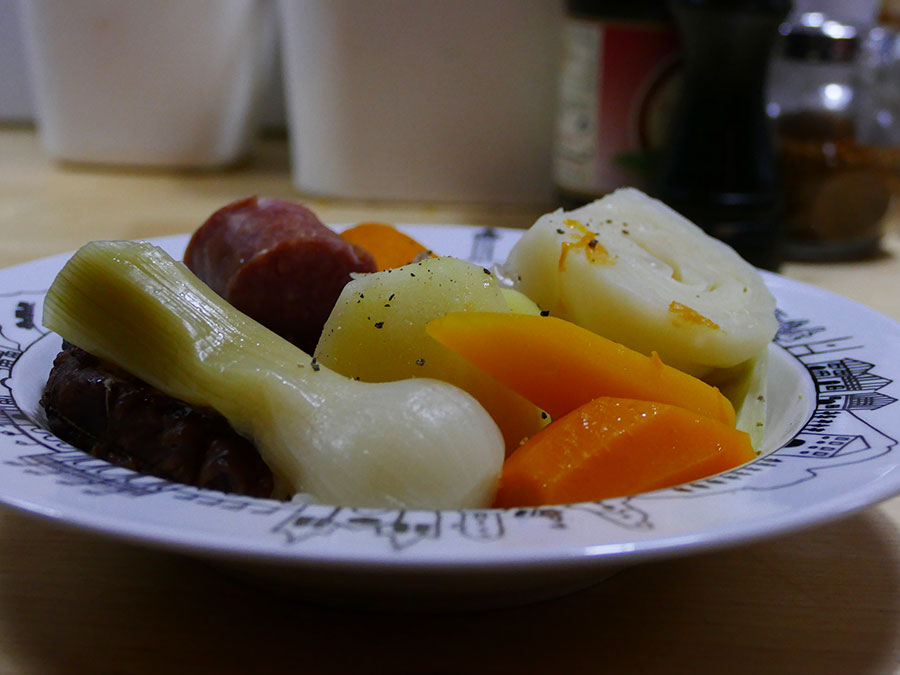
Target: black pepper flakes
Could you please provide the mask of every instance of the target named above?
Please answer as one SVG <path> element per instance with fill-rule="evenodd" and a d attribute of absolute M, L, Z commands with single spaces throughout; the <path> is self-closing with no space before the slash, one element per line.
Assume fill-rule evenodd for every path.
<path fill-rule="evenodd" d="M 488 275 L 492 275 L 491 274 L 490 270 L 484 267 L 482 268 L 483 272 Z"/>
<path fill-rule="evenodd" d="M 377 329 L 379 329 L 383 328 L 384 324 L 384 321 L 379 321 L 374 323 L 374 327 Z"/>
<path fill-rule="evenodd" d="M 549 316 L 550 315 L 550 311 L 548 310 L 544 310 L 540 311 L 540 316 L 545 317 Z"/>
<path fill-rule="evenodd" d="M 547 412 L 543 411 L 541 411 L 541 418 L 544 419 L 548 419 L 549 416 Z"/>
<path fill-rule="evenodd" d="M 425 360 L 424 358 L 420 358 L 415 361 L 416 365 L 421 366 L 422 366 L 425 364 Z"/>
<path fill-rule="evenodd" d="M 311 362 L 311 366 L 313 370 L 313 371 L 317 372 L 320 370 L 320 366 L 316 358 L 317 357 L 312 357 Z"/>
<path fill-rule="evenodd" d="M 587 245 L 590 249 L 596 248 L 599 242 L 596 238 L 594 238 L 589 241 Z"/>
<path fill-rule="evenodd" d="M 395 296 L 395 293 L 393 293 L 389 296 L 388 300 L 389 302 L 393 300 Z"/>
<path fill-rule="evenodd" d="M 556 228 L 556 232 L 559 234 L 565 234 L 565 230 L 564 230 L 561 228 Z"/>

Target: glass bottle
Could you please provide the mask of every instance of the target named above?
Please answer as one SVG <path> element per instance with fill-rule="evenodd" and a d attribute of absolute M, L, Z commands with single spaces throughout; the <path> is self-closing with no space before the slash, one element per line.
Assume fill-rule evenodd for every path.
<path fill-rule="evenodd" d="M 664 0 L 567 0 L 562 64 L 560 75 L 554 158 L 554 180 L 563 205 L 570 208 L 585 203 L 625 185 L 644 187 L 663 136 L 672 102 L 678 87 L 679 53 L 678 36 Z"/>

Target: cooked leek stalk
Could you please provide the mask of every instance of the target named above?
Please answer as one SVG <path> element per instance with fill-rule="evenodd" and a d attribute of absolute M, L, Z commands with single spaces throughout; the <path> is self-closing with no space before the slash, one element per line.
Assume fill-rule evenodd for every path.
<path fill-rule="evenodd" d="M 353 506 L 424 508 L 459 508 L 488 506 L 493 497 L 504 454 L 503 440 L 495 423 L 475 400 L 457 387 L 435 380 L 414 379 L 374 384 L 353 381 L 318 364 L 307 354 L 234 309 L 165 252 L 148 244 L 124 242 L 94 242 L 81 248 L 59 273 L 45 299 L 44 324 L 70 342 L 119 366 L 171 396 L 221 412 L 239 432 L 252 439 L 276 476 L 298 492 L 305 492 L 322 501 Z"/>
<path fill-rule="evenodd" d="M 769 356 L 768 349 L 764 349 L 755 357 L 735 367 L 714 371 L 703 378 L 707 383 L 717 387 L 732 403 L 736 412 L 736 427 L 750 436 L 752 446 L 758 453 L 762 451 L 767 413 L 766 389 L 768 378 Z"/>
<path fill-rule="evenodd" d="M 569 212 L 559 210 L 541 217 L 516 243 L 502 267 L 502 274 L 518 289 L 551 314 L 570 321 L 649 356 L 654 350 L 665 363 L 701 378 L 715 369 L 734 367 L 757 356 L 768 345 L 776 331 L 775 300 L 758 271 L 724 243 L 712 237 L 666 205 L 632 188 L 622 188 L 592 203 Z"/>

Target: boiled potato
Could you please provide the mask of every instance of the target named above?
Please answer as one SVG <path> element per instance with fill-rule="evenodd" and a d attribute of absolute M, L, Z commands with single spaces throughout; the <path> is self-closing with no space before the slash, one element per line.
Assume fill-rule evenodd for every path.
<path fill-rule="evenodd" d="M 541 313 L 540 307 L 523 293 L 512 288 L 502 288 L 502 294 L 508 306 L 512 312 L 522 314 L 532 314 L 537 315 Z"/>
<path fill-rule="evenodd" d="M 491 415 L 502 431 L 508 452 L 547 423 L 546 415 L 539 409 L 427 335 L 425 327 L 428 322 L 450 312 L 467 311 L 510 312 L 510 305 L 495 276 L 486 269 L 455 258 L 438 257 L 385 271 L 358 276 L 345 287 L 326 323 L 315 353 L 318 362 L 344 375 L 371 382 L 383 382 L 415 377 L 435 378 L 456 385 L 473 395 Z M 513 298 L 513 304 L 526 311 L 537 311 L 536 306 L 522 298 Z"/>

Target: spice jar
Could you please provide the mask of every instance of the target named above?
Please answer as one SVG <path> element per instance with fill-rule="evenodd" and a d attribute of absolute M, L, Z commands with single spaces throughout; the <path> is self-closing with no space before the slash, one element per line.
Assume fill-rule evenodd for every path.
<path fill-rule="evenodd" d="M 775 123 L 780 170 L 784 191 L 784 257 L 797 260 L 837 260 L 863 257 L 876 251 L 882 232 L 882 224 L 890 203 L 890 192 L 879 164 L 879 149 L 860 143 L 858 130 L 864 111 L 860 109 L 857 74 L 861 38 L 855 27 L 828 19 L 819 12 L 801 14 L 796 21 L 782 27 L 783 39 L 779 56 L 774 60 L 770 77 L 770 101 L 768 110 Z"/>
<path fill-rule="evenodd" d="M 882 176 L 887 183 L 895 200 L 900 196 L 900 4 L 892 6 L 886 3 L 883 7 L 879 23 L 868 31 L 862 44 L 862 53 L 858 69 L 858 98 L 856 131 L 858 142 L 867 148 L 874 165 L 881 170 Z M 891 15 L 886 11 L 892 7 L 896 14 Z"/>

